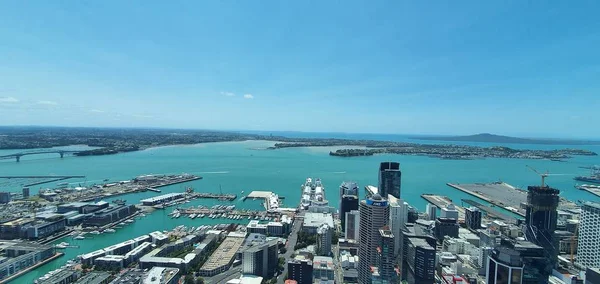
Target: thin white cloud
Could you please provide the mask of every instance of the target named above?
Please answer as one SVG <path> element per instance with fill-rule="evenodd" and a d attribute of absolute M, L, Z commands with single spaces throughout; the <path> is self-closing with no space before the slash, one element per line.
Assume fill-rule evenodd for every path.
<path fill-rule="evenodd" d="M 19 102 L 19 100 L 13 97 L 0 97 L 0 103 L 15 103 Z"/>
<path fill-rule="evenodd" d="M 54 106 L 58 105 L 58 103 L 53 101 L 49 101 L 44 100 L 40 101 L 37 101 L 37 104 L 44 105 L 49 105 Z"/>
<path fill-rule="evenodd" d="M 133 114 L 132 116 L 136 118 L 153 118 L 153 116 L 149 115 Z"/>
<path fill-rule="evenodd" d="M 103 113 L 106 111 L 96 109 L 92 109 L 88 111 L 91 111 L 89 112 L 98 113 Z"/>
<path fill-rule="evenodd" d="M 235 94 L 231 92 L 222 92 L 224 91 L 220 92 L 220 94 L 224 96 L 231 97 L 235 96 Z"/>
<path fill-rule="evenodd" d="M 246 99 L 254 99 L 254 96 L 251 94 L 245 94 L 243 97 Z"/>

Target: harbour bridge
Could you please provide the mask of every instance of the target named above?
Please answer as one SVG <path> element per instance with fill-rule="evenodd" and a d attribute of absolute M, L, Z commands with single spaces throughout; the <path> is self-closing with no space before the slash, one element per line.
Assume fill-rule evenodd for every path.
<path fill-rule="evenodd" d="M 51 154 L 59 154 L 61 159 L 62 158 L 66 155 L 71 154 L 82 152 L 81 150 L 76 151 L 72 150 L 51 150 L 45 149 L 47 150 L 38 150 L 24 151 L 22 152 L 5 155 L 0 155 L 0 160 L 5 159 L 16 159 L 17 162 L 20 162 L 21 157 L 30 155 Z"/>

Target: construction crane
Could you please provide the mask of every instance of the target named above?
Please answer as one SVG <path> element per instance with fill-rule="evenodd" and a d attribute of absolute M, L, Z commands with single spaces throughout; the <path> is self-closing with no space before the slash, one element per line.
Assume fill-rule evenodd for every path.
<path fill-rule="evenodd" d="M 537 174 L 541 177 L 541 187 L 543 188 L 547 186 L 545 182 L 546 177 L 551 176 L 566 175 L 568 174 L 550 174 L 547 170 L 545 173 L 541 173 L 532 167 L 528 165 L 525 166 L 527 167 Z"/>
<path fill-rule="evenodd" d="M 575 231 L 570 240 L 571 241 L 570 254 L 570 259 L 571 263 L 574 263 L 574 256 L 576 245 L 576 239 L 578 243 L 578 236 L 577 238 L 579 226 L 579 221 L 576 225 Z"/>

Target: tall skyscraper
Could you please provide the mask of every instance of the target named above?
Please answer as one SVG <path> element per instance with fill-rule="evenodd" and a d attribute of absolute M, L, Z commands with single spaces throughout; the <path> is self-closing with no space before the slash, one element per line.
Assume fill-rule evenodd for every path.
<path fill-rule="evenodd" d="M 410 237 L 407 240 L 406 262 L 408 267 L 403 267 L 403 269 L 407 269 L 407 282 L 410 284 L 433 284 L 435 280 L 435 271 L 436 249 L 429 244 L 425 239 Z"/>
<path fill-rule="evenodd" d="M 380 274 L 381 279 L 387 283 L 396 283 L 397 275 L 395 269 L 395 259 L 396 259 L 394 254 L 395 250 L 395 238 L 396 238 L 390 230 L 386 228 L 378 230 L 380 231 L 381 244 L 378 249 L 378 253 L 379 261 L 378 270 Z"/>
<path fill-rule="evenodd" d="M 360 225 L 359 240 L 360 238 L 358 253 L 360 259 L 358 269 L 358 282 L 364 284 L 371 284 L 372 278 L 371 267 L 377 267 L 377 250 L 381 243 L 381 236 L 379 230 L 388 224 L 390 211 L 388 201 L 384 199 L 378 194 L 374 194 L 372 197 L 360 202 Z"/>
<path fill-rule="evenodd" d="M 357 195 L 342 195 L 340 198 L 340 211 L 339 211 L 341 223 L 342 231 L 345 231 L 346 227 L 345 218 L 344 218 L 346 214 L 347 213 L 353 210 L 358 210 L 359 204 L 359 200 Z"/>
<path fill-rule="evenodd" d="M 298 284 L 313 284 L 313 264 L 311 260 L 301 255 L 297 255 L 294 259 L 288 261 L 288 279 L 294 280 L 298 282 Z"/>
<path fill-rule="evenodd" d="M 441 212 L 440 217 L 445 218 L 454 219 L 458 221 L 459 215 L 458 211 L 455 206 L 455 205 L 451 203 L 446 206 L 447 207 L 441 208 Z"/>
<path fill-rule="evenodd" d="M 467 227 L 468 228 L 472 230 L 477 230 L 481 228 L 481 224 L 482 214 L 480 210 L 475 207 L 465 208 L 465 223 Z"/>
<path fill-rule="evenodd" d="M 345 234 L 345 238 L 350 240 L 354 240 L 358 241 L 359 239 L 360 217 L 360 211 L 358 210 L 353 210 L 351 211 L 346 213 L 345 217 L 346 223 Z"/>
<path fill-rule="evenodd" d="M 554 233 L 556 229 L 558 216 L 557 209 L 559 202 L 559 190 L 546 186 L 542 187 L 538 186 L 529 186 L 528 191 L 526 213 L 525 221 L 526 225 L 525 235 L 527 240 L 545 249 L 548 265 L 543 269 L 546 277 L 552 274 L 552 269 L 556 266 L 558 253 L 558 240 Z"/>
<path fill-rule="evenodd" d="M 522 284 L 523 272 L 523 264 L 520 253 L 513 249 L 505 247 L 498 247 L 492 251 L 492 253 L 488 256 L 488 260 L 486 278 L 487 283 L 497 283 L 518 284 Z"/>
<path fill-rule="evenodd" d="M 358 196 L 358 194 L 359 188 L 357 183 L 356 182 L 352 182 L 344 181 L 340 186 L 340 196 L 347 195 L 351 195 Z"/>
<path fill-rule="evenodd" d="M 427 203 L 426 207 L 426 211 L 428 219 L 429 220 L 431 221 L 435 221 L 437 217 L 437 206 L 434 205 L 430 203 Z"/>
<path fill-rule="evenodd" d="M 593 202 L 585 202 L 582 208 L 581 221 L 579 225 L 579 232 L 577 252 L 577 263 L 585 267 L 592 268 L 596 268 L 600 267 L 600 245 L 598 241 L 600 238 L 600 204 Z"/>
<path fill-rule="evenodd" d="M 329 227 L 330 226 L 326 224 L 322 224 L 317 230 L 317 251 L 318 255 L 323 256 L 327 256 L 331 255 L 332 249 L 332 242 L 333 228 Z"/>
<path fill-rule="evenodd" d="M 458 238 L 459 232 L 459 225 L 456 219 L 448 218 L 441 218 L 441 217 L 436 219 L 434 230 L 434 234 L 438 242 L 443 242 L 445 235 L 453 238 Z"/>
<path fill-rule="evenodd" d="M 391 195 L 388 195 L 389 202 L 390 208 L 390 219 L 389 223 L 390 229 L 395 237 L 394 240 L 395 241 L 394 248 L 394 256 L 397 257 L 400 253 L 401 248 L 403 247 L 402 242 L 402 231 L 406 223 L 408 216 L 408 204 L 402 200 L 396 198 Z"/>
<path fill-rule="evenodd" d="M 379 169 L 378 184 L 378 192 L 381 196 L 385 197 L 389 194 L 399 199 L 401 194 L 401 175 L 400 164 L 396 162 L 382 162 Z"/>

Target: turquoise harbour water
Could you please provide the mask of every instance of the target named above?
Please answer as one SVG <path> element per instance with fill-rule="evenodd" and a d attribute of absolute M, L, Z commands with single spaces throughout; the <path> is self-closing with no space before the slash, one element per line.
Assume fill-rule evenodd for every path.
<path fill-rule="evenodd" d="M 376 185 L 378 164 L 383 161 L 397 161 L 401 163 L 402 173 L 402 198 L 423 212 L 426 202 L 419 196 L 424 193 L 444 194 L 456 202 L 470 196 L 446 186 L 447 182 L 459 183 L 490 182 L 501 180 L 518 187 L 540 183 L 540 178 L 525 166 L 529 165 L 539 170 L 570 175 L 552 176 L 547 179 L 547 183 L 561 190 L 561 195 L 572 200 L 591 200 L 600 201 L 597 196 L 573 188 L 576 183 L 572 178 L 576 175 L 588 174 L 588 170 L 577 167 L 600 164 L 599 157 L 576 157 L 565 162 L 555 162 L 543 160 L 491 159 L 471 160 L 444 160 L 418 156 L 386 155 L 346 158 L 329 156 L 328 152 L 337 147 L 299 148 L 272 150 L 259 150 L 275 143 L 267 141 L 247 141 L 152 148 L 143 151 L 107 156 L 59 158 L 53 154 L 23 157 L 20 163 L 10 160 L 0 161 L 0 175 L 85 175 L 86 179 L 68 180 L 73 183 L 99 183 L 108 177 L 111 181 L 127 180 L 142 174 L 192 173 L 202 176 L 202 180 L 161 188 L 162 193 L 148 192 L 117 197 L 136 204 L 141 199 L 170 192 L 179 192 L 189 185 L 202 192 L 219 192 L 220 185 L 223 192 L 241 195 L 242 189 L 247 194 L 253 190 L 269 190 L 285 197 L 284 206 L 295 207 L 300 199 L 300 186 L 307 177 L 320 177 L 326 188 L 326 196 L 333 206 L 338 206 L 339 198 L 336 194 L 342 181 L 351 180 L 358 182 L 361 188 L 369 184 Z M 89 252 L 157 230 L 169 230 L 178 225 L 194 226 L 230 222 L 234 221 L 203 218 L 191 220 L 187 218 L 172 219 L 167 215 L 172 209 L 158 211 L 137 220 L 114 233 L 98 235 L 84 240 L 62 239 L 55 243 L 66 241 L 81 247 L 66 249 L 64 256 L 17 279 L 11 283 L 31 283 L 49 271 L 56 269 L 78 255 Z M 412 140 L 402 136 L 339 135 L 338 138 L 355 138 L 432 143 Z M 249 200 L 244 203 L 239 199 L 232 202 L 239 208 L 262 209 L 261 202 Z M 544 149 L 565 148 L 570 146 L 542 145 L 505 145 L 514 148 Z M 205 200 L 196 200 L 184 206 L 215 204 L 219 201 Z M 600 153 L 600 146 L 575 146 Z M 51 187 L 52 183 L 32 187 L 32 195 L 42 188 Z M 1 190 L 20 191 L 20 187 L 15 185 Z M 18 152 L 22 150 L 0 150 L 0 154 Z M 470 145 L 491 146 L 483 143 L 468 143 Z M 296 136 L 315 137 L 309 134 L 296 134 Z M 280 135 L 293 136 L 288 133 L 276 133 Z M 238 220 L 245 224 L 248 220 Z"/>

